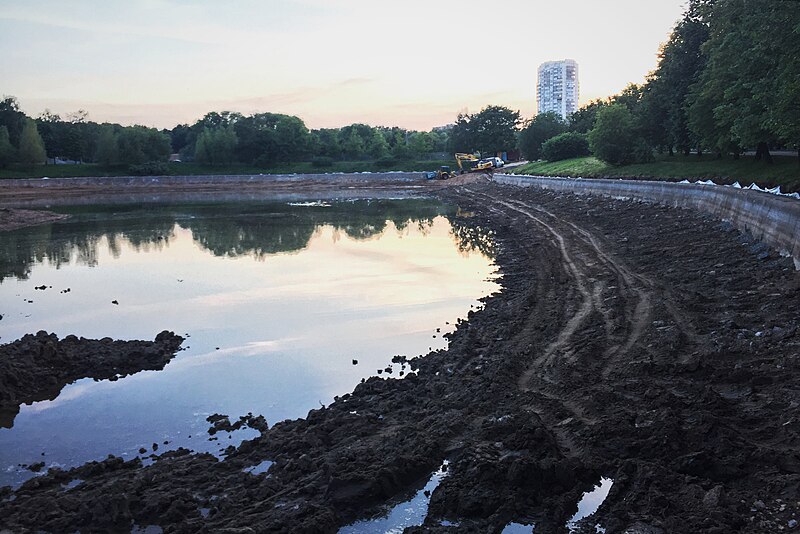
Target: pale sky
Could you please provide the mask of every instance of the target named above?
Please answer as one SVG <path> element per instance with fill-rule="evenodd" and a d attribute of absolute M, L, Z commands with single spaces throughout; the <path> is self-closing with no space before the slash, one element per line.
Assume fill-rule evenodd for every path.
<path fill-rule="evenodd" d="M 531 117 L 535 111 L 537 67 L 544 61 L 574 58 L 580 65 L 581 103 L 616 93 L 630 82 L 640 83 L 656 65 L 658 51 L 684 10 L 686 0 L 495 0 L 491 2 L 464 0 L 71 0 L 0 0 L 0 94 L 17 96 L 23 111 L 35 117 L 46 108 L 63 115 L 81 108 L 88 111 L 90 120 L 171 128 L 178 123 L 192 123 L 208 111 L 275 112 L 300 116 L 310 128 L 343 126 L 355 122 L 425 130 L 454 121 L 459 111 L 477 112 L 486 105 L 504 105 Z"/>

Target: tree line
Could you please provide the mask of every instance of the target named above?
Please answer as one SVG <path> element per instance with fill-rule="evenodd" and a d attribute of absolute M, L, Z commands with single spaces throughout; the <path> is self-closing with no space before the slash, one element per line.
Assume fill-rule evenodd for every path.
<path fill-rule="evenodd" d="M 755 158 L 771 162 L 770 147 L 800 149 L 800 3 L 792 0 L 690 0 L 683 16 L 660 51 L 658 66 L 641 85 L 631 84 L 617 95 L 589 103 L 563 121 L 555 114 L 542 114 L 525 123 L 519 135 L 520 150 L 527 159 L 551 159 L 544 149 L 567 139 L 574 145 L 569 158 L 591 152 L 604 161 L 617 165 L 653 160 L 654 153 L 712 153 L 719 157 L 739 158 L 745 150 L 755 150 Z"/>
<path fill-rule="evenodd" d="M 90 121 L 84 110 L 63 117 L 46 111 L 34 119 L 20 110 L 16 98 L 7 96 L 0 100 L 0 169 L 15 164 L 28 167 L 59 159 L 74 162 L 96 163 L 106 167 L 125 166 L 145 174 L 165 171 L 165 162 L 175 153 L 181 161 L 192 161 L 211 166 L 237 164 L 266 167 L 276 163 L 311 161 L 320 166 L 330 165 L 335 161 L 375 160 L 389 162 L 426 158 L 432 154 L 452 151 L 449 126 L 433 129 L 429 132 L 409 130 L 397 127 L 375 127 L 364 124 L 353 124 L 339 128 L 308 129 L 299 117 L 274 113 L 258 113 L 246 116 L 235 111 L 210 112 L 193 124 L 182 124 L 168 130 L 106 123 L 100 124 Z"/>

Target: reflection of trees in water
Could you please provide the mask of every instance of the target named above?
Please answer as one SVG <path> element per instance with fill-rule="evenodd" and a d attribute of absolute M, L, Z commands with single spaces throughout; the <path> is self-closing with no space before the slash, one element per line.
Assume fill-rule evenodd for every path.
<path fill-rule="evenodd" d="M 57 268 L 72 263 L 90 266 L 97 266 L 99 246 L 106 237 L 109 253 L 115 257 L 119 257 L 122 241 L 127 242 L 136 250 L 147 250 L 167 245 L 174 226 L 174 219 L 162 216 L 158 217 L 148 216 L 146 220 L 134 219 L 103 218 L 94 220 L 84 220 L 76 219 L 54 224 L 40 225 L 11 232 L 0 233 L 0 282 L 9 276 L 21 279 L 27 279 L 34 264 L 46 262 Z"/>
<path fill-rule="evenodd" d="M 451 233 L 458 248 L 463 253 L 467 253 L 476 251 L 491 259 L 495 258 L 495 244 L 493 234 L 490 230 L 477 225 L 469 225 L 465 218 L 458 216 L 452 216 L 448 218 L 451 225 Z"/>
<path fill-rule="evenodd" d="M 124 244 L 128 243 L 136 250 L 158 249 L 168 245 L 176 224 L 191 231 L 196 242 L 214 255 L 233 257 L 250 255 L 260 259 L 270 254 L 298 251 L 306 247 L 318 228 L 327 225 L 355 240 L 368 240 L 382 235 L 391 223 L 403 234 L 414 225 L 421 234 L 428 234 L 437 216 L 452 216 L 453 210 L 436 201 L 425 199 L 406 200 L 378 200 L 334 203 L 329 207 L 295 207 L 282 203 L 236 203 L 213 205 L 126 207 L 76 209 L 71 220 L 64 222 L 37 226 L 17 231 L 0 234 L 0 281 L 9 276 L 25 279 L 29 276 L 32 265 L 45 261 L 57 267 L 71 263 L 93 266 L 98 263 L 98 251 L 104 237 L 110 254 L 118 258 Z M 461 251 L 485 250 L 472 244 L 476 239 L 461 231 L 455 233 Z"/>

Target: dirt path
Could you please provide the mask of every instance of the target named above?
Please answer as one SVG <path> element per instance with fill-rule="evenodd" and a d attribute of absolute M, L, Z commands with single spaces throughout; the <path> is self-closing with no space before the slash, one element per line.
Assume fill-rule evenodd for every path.
<path fill-rule="evenodd" d="M 789 532 L 800 514 L 800 417 L 800 387 L 796 379 L 800 366 L 800 277 L 789 260 L 770 253 L 720 222 L 675 208 L 506 187 L 482 181 L 439 185 L 429 190 L 460 206 L 460 223 L 493 231 L 503 290 L 458 325 L 447 349 L 407 362 L 415 370 L 403 379 L 369 379 L 330 406 L 310 412 L 305 419 L 274 424 L 258 438 L 229 451 L 226 461 L 182 451 L 167 453 L 151 465 L 112 459 L 38 477 L 15 492 L 0 491 L 0 527 L 18 531 L 130 531 L 131 525 L 159 525 L 167 532 L 332 532 L 416 488 L 447 459 L 449 474 L 432 494 L 425 524 L 408 532 L 500 532 L 508 522 L 536 523 L 536 532 L 564 532 L 581 496 L 604 477 L 614 480 L 610 493 L 595 515 L 573 528 L 574 532 L 645 532 Z M 252 476 L 242 470 L 263 460 L 275 461 L 266 476 Z M 84 482 L 65 493 L 62 485 L 76 478 Z"/>

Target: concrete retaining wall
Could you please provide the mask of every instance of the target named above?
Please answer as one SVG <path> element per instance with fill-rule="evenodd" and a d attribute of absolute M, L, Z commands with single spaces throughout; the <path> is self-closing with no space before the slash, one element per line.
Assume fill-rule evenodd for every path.
<path fill-rule="evenodd" d="M 10 179 L 0 181 L 0 185 L 33 187 L 64 186 L 103 185 L 112 186 L 150 186 L 160 184 L 166 185 L 214 183 L 255 183 L 286 182 L 307 180 L 322 181 L 374 181 L 378 180 L 395 181 L 416 181 L 425 179 L 425 172 L 386 172 L 384 173 L 346 173 L 324 174 L 274 174 L 252 175 L 220 175 L 198 176 L 130 176 L 32 179 Z"/>
<path fill-rule="evenodd" d="M 750 233 L 757 238 L 794 258 L 796 267 L 800 268 L 800 200 L 756 191 L 717 186 L 652 181 L 564 178 L 495 174 L 494 181 L 501 183 L 526 187 L 539 187 L 544 189 L 581 194 L 596 194 L 618 198 L 645 200 L 678 207 L 693 208 L 730 222 L 739 229 Z"/>

